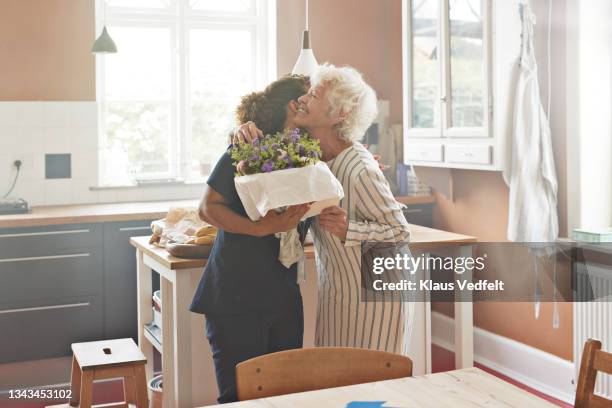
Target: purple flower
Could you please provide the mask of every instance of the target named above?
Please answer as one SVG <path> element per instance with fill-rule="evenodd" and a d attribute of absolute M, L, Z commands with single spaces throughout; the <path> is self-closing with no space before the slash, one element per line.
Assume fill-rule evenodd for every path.
<path fill-rule="evenodd" d="M 257 138 L 253 140 L 252 143 L 253 146 L 257 146 L 261 143 L 260 142 L 259 138 Z"/>
<path fill-rule="evenodd" d="M 303 156 L 305 153 L 305 149 L 304 145 L 300 144 L 298 146 L 298 152 L 300 156 Z"/>
<path fill-rule="evenodd" d="M 269 150 L 268 146 L 264 145 L 262 145 L 260 149 L 263 152 L 267 152 Z"/>
<path fill-rule="evenodd" d="M 264 172 L 269 172 L 273 171 L 274 167 L 274 163 L 270 160 L 268 160 L 262 165 L 261 170 Z"/>
<path fill-rule="evenodd" d="M 290 139 L 293 143 L 297 143 L 300 139 L 299 129 L 297 128 L 290 133 Z"/>
<path fill-rule="evenodd" d="M 259 152 L 257 152 L 253 154 L 249 159 L 249 161 L 254 162 L 260 160 L 260 156 Z"/>

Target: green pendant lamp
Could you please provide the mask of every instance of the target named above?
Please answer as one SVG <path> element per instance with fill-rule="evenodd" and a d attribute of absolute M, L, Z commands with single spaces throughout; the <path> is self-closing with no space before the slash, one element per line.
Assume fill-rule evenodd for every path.
<path fill-rule="evenodd" d="M 100 54 L 117 53 L 117 48 L 115 43 L 108 33 L 106 25 L 106 5 L 104 2 L 102 6 L 103 16 L 103 28 L 101 33 L 98 38 L 94 42 L 91 51 L 94 54 Z"/>
<path fill-rule="evenodd" d="M 97 38 L 93 44 L 91 52 L 95 54 L 117 53 L 117 48 L 115 43 L 108 33 L 106 26 L 104 26 L 102 32 L 98 38 Z"/>

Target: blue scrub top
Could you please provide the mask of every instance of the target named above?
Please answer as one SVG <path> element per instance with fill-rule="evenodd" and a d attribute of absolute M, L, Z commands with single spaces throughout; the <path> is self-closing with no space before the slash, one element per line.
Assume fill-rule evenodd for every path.
<path fill-rule="evenodd" d="M 279 240 L 272 235 L 261 237 L 232 233 L 220 229 L 218 233 L 191 305 L 190 311 L 218 316 L 258 312 L 287 310 L 301 305 L 300 289 L 297 283 L 297 265 L 293 264 L 290 268 L 286 268 L 278 261 L 279 249 Z M 235 188 L 234 177 L 236 170 L 229 155 L 226 151 L 217 163 L 207 182 L 210 187 L 223 196 L 231 210 L 246 217 L 246 213 Z M 301 236 L 305 234 L 307 225 L 300 223 Z"/>

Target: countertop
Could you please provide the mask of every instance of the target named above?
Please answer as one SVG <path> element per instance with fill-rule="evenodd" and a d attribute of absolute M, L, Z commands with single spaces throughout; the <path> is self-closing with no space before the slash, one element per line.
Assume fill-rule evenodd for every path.
<path fill-rule="evenodd" d="M 161 218 L 165 216 L 170 207 L 185 206 L 197 207 L 199 200 L 193 200 L 167 201 L 137 202 L 73 205 L 45 206 L 33 207 L 31 212 L 27 214 L 0 215 L 0 228 L 30 227 L 50 225 L 85 223 L 142 220 Z M 431 196 L 415 196 L 411 197 L 397 197 L 398 201 L 405 204 L 427 204 L 435 202 L 435 198 Z"/>
<path fill-rule="evenodd" d="M 170 207 L 177 207 L 181 206 L 198 207 L 198 200 L 181 200 L 175 201 L 133 202 L 101 204 L 73 205 L 47 206 L 33 207 L 31 212 L 27 214 L 4 215 L 0 216 L 0 228 L 27 227 L 50 225 L 85 223 L 142 220 L 162 218 L 166 215 Z"/>

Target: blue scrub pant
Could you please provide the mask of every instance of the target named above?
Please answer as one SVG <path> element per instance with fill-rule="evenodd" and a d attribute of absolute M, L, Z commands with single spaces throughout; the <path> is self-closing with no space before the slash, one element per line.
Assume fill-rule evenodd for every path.
<path fill-rule="evenodd" d="M 248 359 L 266 354 L 289 349 L 301 348 L 303 344 L 303 331 L 304 323 L 301 299 L 299 306 L 289 311 L 285 310 L 276 312 L 256 313 L 222 316 L 206 315 L 206 335 L 211 347 L 219 392 L 218 403 L 225 403 L 237 401 L 236 380 L 236 372 L 235 368 L 237 364 Z"/>

